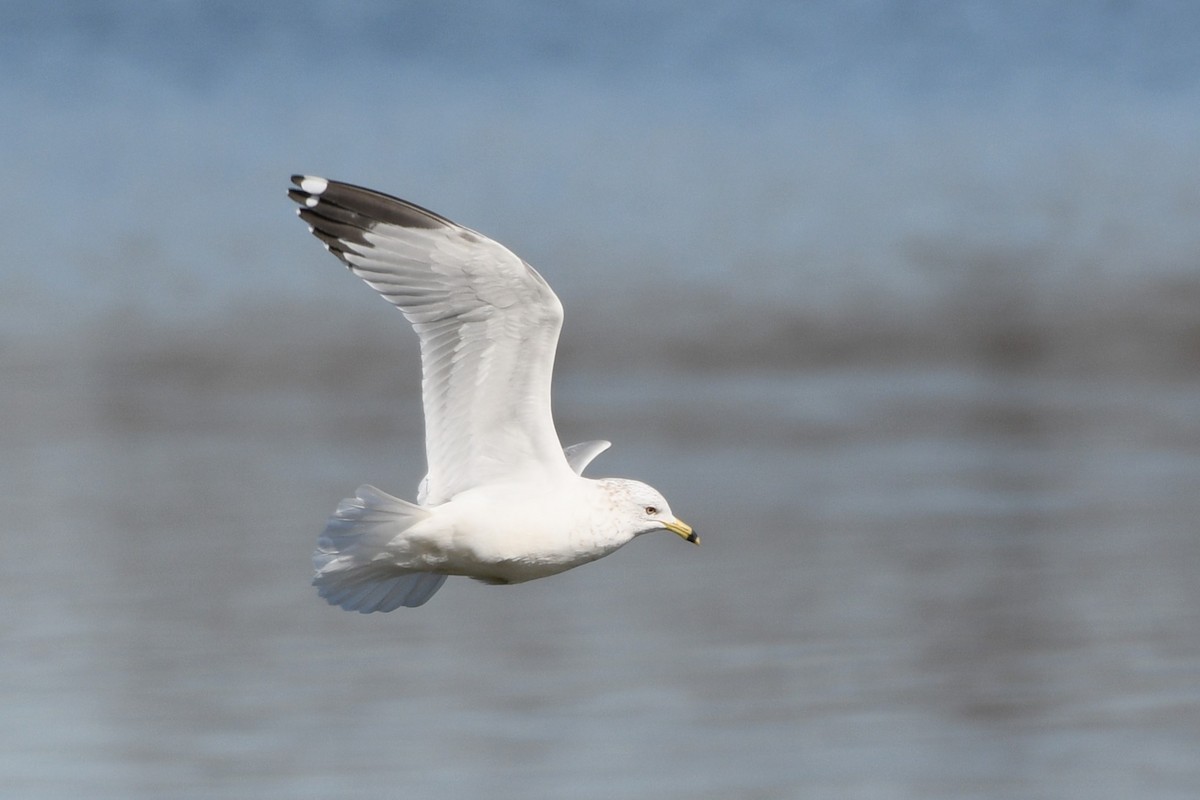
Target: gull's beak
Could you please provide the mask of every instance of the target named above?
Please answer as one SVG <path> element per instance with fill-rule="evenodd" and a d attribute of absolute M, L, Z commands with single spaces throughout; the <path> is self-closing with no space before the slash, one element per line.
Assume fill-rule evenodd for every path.
<path fill-rule="evenodd" d="M 664 528 L 682 537 L 687 541 L 698 545 L 700 542 L 699 538 L 690 525 L 678 519 L 674 519 L 663 523 Z"/>

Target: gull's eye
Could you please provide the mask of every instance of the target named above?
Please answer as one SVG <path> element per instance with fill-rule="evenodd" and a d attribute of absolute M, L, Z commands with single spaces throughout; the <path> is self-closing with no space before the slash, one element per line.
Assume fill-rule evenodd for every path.
<path fill-rule="evenodd" d="M 658 509 L 653 506 L 648 506 L 644 508 L 646 515 L 655 515 L 658 513 Z"/>

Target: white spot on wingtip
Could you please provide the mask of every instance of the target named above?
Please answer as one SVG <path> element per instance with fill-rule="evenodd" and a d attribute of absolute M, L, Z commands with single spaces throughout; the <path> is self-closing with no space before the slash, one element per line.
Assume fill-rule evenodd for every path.
<path fill-rule="evenodd" d="M 311 208 L 317 206 L 319 202 L 319 197 L 314 195 L 309 197 L 305 199 L 305 206 Z"/>
<path fill-rule="evenodd" d="M 324 192 L 328 187 L 328 180 L 319 177 L 305 176 L 300 180 L 300 187 L 303 191 L 313 195 L 318 195 Z M 312 205 L 316 204 L 316 198 L 308 198 L 312 201 Z"/>

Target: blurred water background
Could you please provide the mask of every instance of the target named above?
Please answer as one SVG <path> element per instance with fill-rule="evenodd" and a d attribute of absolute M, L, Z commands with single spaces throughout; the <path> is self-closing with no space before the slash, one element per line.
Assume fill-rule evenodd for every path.
<path fill-rule="evenodd" d="M 24 798 L 1089 798 L 1195 798 L 1200 791 L 1200 6 L 1167 2 L 665 2 L 89 2 L 0 2 L 0 156 L 3 160 L 0 275 L 0 537 L 0 794 Z M 590 472 L 645 477 L 704 535 L 699 550 L 666 535 L 641 539 L 605 561 L 546 581 L 497 589 L 454 578 L 425 608 L 363 617 L 324 606 L 309 586 L 309 552 L 326 515 L 361 481 L 411 497 L 424 468 L 415 339 L 401 317 L 330 258 L 295 219 L 284 189 L 292 171 L 345 179 L 408 198 L 500 239 L 539 268 L 567 306 L 554 401 L 562 438 L 615 440 Z"/>

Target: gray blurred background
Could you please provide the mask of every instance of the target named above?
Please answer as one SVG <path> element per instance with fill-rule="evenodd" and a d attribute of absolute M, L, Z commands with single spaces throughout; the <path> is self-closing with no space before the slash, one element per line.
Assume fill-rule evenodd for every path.
<path fill-rule="evenodd" d="M 18 798 L 1051 798 L 1195 798 L 1200 792 L 1200 9 L 1187 2 L 901 2 L 327 2 L 1 2 L 0 503 L 0 787 Z M 295 218 L 284 191 L 292 171 L 326 175 L 408 198 L 499 239 L 540 269 L 567 307 L 554 398 L 562 438 L 615 441 L 590 471 L 649 479 L 704 536 L 699 550 L 666 535 L 642 539 L 602 562 L 541 582 L 497 589 L 454 578 L 425 608 L 363 617 L 327 607 L 309 586 L 311 546 L 336 502 L 363 481 L 410 498 L 424 470 L 416 340 L 402 318 L 328 256 Z"/>

